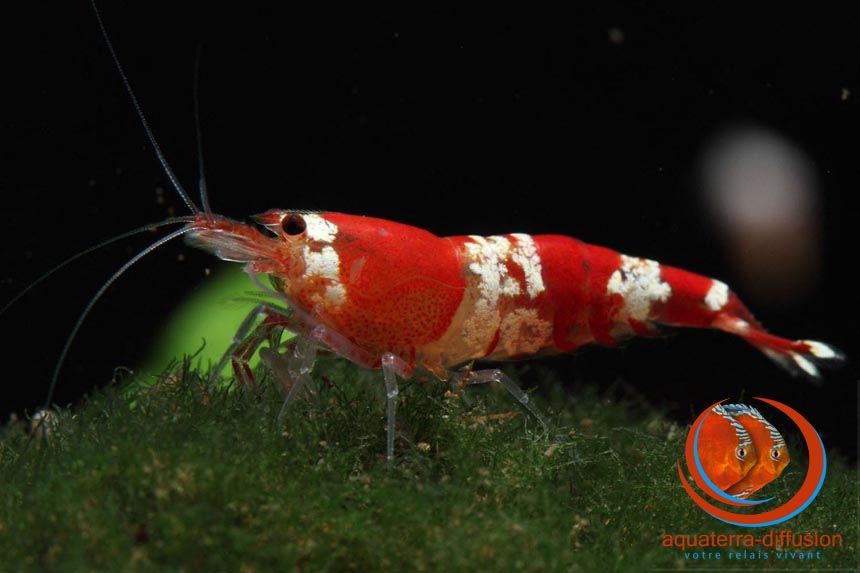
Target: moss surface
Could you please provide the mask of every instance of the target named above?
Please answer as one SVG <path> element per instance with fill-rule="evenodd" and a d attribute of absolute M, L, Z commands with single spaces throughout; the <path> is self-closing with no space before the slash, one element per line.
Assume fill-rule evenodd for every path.
<path fill-rule="evenodd" d="M 749 551 L 769 551 L 770 559 L 727 562 L 725 549 L 720 563 L 687 559 L 681 549 L 662 546 L 662 534 L 743 533 L 748 531 L 716 521 L 693 504 L 680 485 L 674 464 L 682 454 L 687 428 L 670 423 L 635 399 L 620 399 L 586 389 L 573 395 L 549 388 L 535 397 L 557 426 L 550 434 L 521 414 L 507 395 L 492 388 L 469 388 L 465 394 L 449 393 L 438 384 L 405 383 L 401 393 L 395 463 L 384 463 L 384 406 L 378 374 L 357 369 L 339 360 L 321 360 L 314 375 L 322 384 L 319 403 L 298 399 L 279 427 L 280 392 L 265 381 L 253 389 L 210 391 L 193 370 L 178 367 L 153 386 L 130 385 L 98 391 L 76 410 L 58 412 L 42 439 L 28 437 L 20 426 L 9 425 L 0 439 L 0 571 L 592 571 L 687 567 L 852 568 L 858 566 L 857 470 L 831 458 L 825 486 L 810 508 L 783 526 L 796 532 L 840 533 L 845 546 L 821 550 L 820 561 L 777 561 L 774 548 L 753 547 Z M 804 477 L 802 447 L 782 477 L 765 491 L 782 499 L 790 497 Z"/>

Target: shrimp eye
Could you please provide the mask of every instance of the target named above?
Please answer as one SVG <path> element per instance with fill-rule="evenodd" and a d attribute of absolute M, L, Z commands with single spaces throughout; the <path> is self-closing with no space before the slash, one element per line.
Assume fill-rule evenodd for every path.
<path fill-rule="evenodd" d="M 742 447 L 738 447 L 736 451 L 736 457 L 741 460 L 745 459 L 747 454 L 746 449 Z"/>
<path fill-rule="evenodd" d="M 291 213 L 282 219 L 281 224 L 283 231 L 288 235 L 293 236 L 298 235 L 304 232 L 306 228 L 306 222 L 302 216 L 298 214 Z"/>
<path fill-rule="evenodd" d="M 775 448 L 771 451 L 770 456 L 773 461 L 777 461 L 779 460 L 781 455 L 779 449 Z"/>

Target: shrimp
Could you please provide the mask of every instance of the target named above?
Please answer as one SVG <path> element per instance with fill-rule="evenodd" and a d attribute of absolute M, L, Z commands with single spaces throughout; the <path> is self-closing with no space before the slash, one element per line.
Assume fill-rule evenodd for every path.
<path fill-rule="evenodd" d="M 500 382 L 541 421 L 546 421 L 512 380 L 499 370 L 470 371 L 476 360 L 500 361 L 571 352 L 588 343 L 614 345 L 633 336 L 652 336 L 661 325 L 713 328 L 737 335 L 792 372 L 814 378 L 821 376 L 816 363 L 839 360 L 839 353 L 829 345 L 811 340 L 790 340 L 767 333 L 725 283 L 647 259 L 633 257 L 560 235 L 437 236 L 415 227 L 381 219 L 332 212 L 314 213 L 273 209 L 254 218 L 266 230 L 211 214 L 200 214 L 184 229 L 188 243 L 227 261 L 243 262 L 250 276 L 268 275 L 276 293 L 291 310 L 287 312 L 263 305 L 255 311 L 263 327 L 242 343 L 245 358 L 279 325 L 362 366 L 382 370 L 388 391 L 389 412 L 393 412 L 397 393 L 396 377 L 409 378 L 418 366 L 444 381 L 456 378 L 466 383 Z M 269 351 L 262 356 L 270 369 L 298 372 L 297 367 L 279 363 Z M 389 417 L 389 458 L 393 436 L 393 413 Z M 248 379 L 247 365 L 237 365 L 237 373 Z M 307 358 L 298 353 L 295 364 Z"/>
<path fill-rule="evenodd" d="M 587 344 L 615 345 L 633 336 L 655 336 L 663 325 L 719 329 L 744 339 L 790 372 L 813 378 L 821 376 L 816 364 L 838 361 L 842 354 L 825 343 L 809 340 L 792 340 L 769 334 L 724 282 L 650 260 L 627 255 L 566 236 L 513 233 L 483 237 L 474 235 L 439 237 L 426 230 L 393 221 L 346 213 L 272 209 L 254 217 L 256 224 L 243 223 L 212 212 L 201 185 L 201 209 L 184 190 L 163 155 L 134 95 L 97 9 L 93 4 L 102 34 L 138 116 L 167 177 L 192 214 L 171 221 L 185 224 L 131 259 L 108 280 L 86 307 L 59 360 L 58 370 L 78 326 L 107 287 L 138 260 L 168 241 L 184 235 L 189 244 L 226 261 L 239 262 L 260 287 L 271 291 L 283 305 L 260 304 L 242 324 L 222 363 L 230 360 L 239 379 L 250 384 L 254 379 L 247 360 L 258 350 L 267 369 L 278 380 L 292 384 L 284 409 L 297 391 L 313 384 L 311 374 L 317 348 L 323 348 L 363 367 L 382 370 L 387 399 L 387 459 L 393 459 L 398 378 L 410 378 L 419 367 L 439 380 L 471 384 L 495 382 L 505 387 L 522 406 L 547 426 L 546 418 L 512 379 L 498 369 L 472 370 L 477 361 L 503 361 L 572 352 Z M 259 348 L 281 327 L 299 335 L 289 356 L 270 348 Z"/>

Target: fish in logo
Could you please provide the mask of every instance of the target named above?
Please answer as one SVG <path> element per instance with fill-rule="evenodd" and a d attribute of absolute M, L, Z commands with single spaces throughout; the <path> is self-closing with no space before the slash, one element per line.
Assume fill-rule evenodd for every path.
<path fill-rule="evenodd" d="M 724 491 L 744 478 L 757 462 L 757 452 L 749 431 L 727 411 L 727 406 L 717 405 L 712 408 L 710 413 L 703 421 L 699 430 L 698 453 L 704 472 L 717 488 Z"/>
<path fill-rule="evenodd" d="M 704 472 L 717 488 L 737 498 L 747 498 L 780 475 L 790 460 L 785 440 L 772 424 L 767 421 L 755 407 L 742 404 L 715 405 L 702 423 L 699 431 L 698 454 Z"/>
<path fill-rule="evenodd" d="M 790 458 L 785 441 L 775 427 L 764 418 L 756 408 L 747 405 L 735 404 L 724 406 L 726 410 L 740 423 L 746 428 L 751 436 L 753 444 L 756 450 L 757 461 L 744 477 L 725 491 L 738 498 L 746 498 L 750 495 L 777 478 L 789 463 Z"/>

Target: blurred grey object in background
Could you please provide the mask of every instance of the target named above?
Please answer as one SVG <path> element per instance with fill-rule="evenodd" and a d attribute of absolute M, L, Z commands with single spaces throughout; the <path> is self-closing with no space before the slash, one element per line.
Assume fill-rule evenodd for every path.
<path fill-rule="evenodd" d="M 754 305 L 765 304 L 777 305 L 801 303 L 816 284 L 821 253 L 820 220 L 818 205 L 818 184 L 814 165 L 808 156 L 785 137 L 765 128 L 750 126 L 735 126 L 716 135 L 706 147 L 702 159 L 701 173 L 705 204 L 710 217 L 722 238 L 737 277 L 734 283 Z"/>

